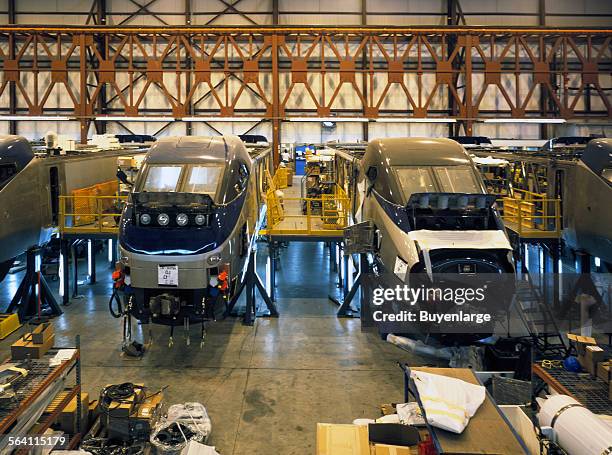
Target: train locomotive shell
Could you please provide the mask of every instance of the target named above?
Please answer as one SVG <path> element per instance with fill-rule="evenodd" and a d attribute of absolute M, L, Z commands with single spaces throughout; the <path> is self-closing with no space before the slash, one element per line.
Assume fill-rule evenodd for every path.
<path fill-rule="evenodd" d="M 259 226 L 262 199 L 261 191 L 263 168 L 270 165 L 269 148 L 252 158 L 242 141 L 236 136 L 217 137 L 170 137 L 159 140 L 148 152 L 128 203 L 123 212 L 120 227 L 120 252 L 129 276 L 128 296 L 131 300 L 130 310 L 132 315 L 141 321 L 172 325 L 183 322 L 184 317 L 194 321 L 219 317 L 224 307 L 213 287 L 223 272 L 227 273 L 227 298 L 235 292 L 241 280 L 249 255 L 249 250 Z M 179 183 L 176 191 L 142 192 L 149 172 L 156 166 L 172 166 L 181 167 L 179 182 L 184 182 L 192 168 L 212 166 L 222 170 L 215 189 L 211 194 L 189 192 Z M 172 269 L 172 280 L 160 279 L 160 274 Z"/>
<path fill-rule="evenodd" d="M 564 217 L 563 239 L 575 250 L 586 252 L 601 259 L 612 266 L 612 212 L 610 208 L 612 204 L 612 139 L 593 139 L 588 144 L 580 159 L 566 169 L 566 181 L 559 184 L 567 190 L 562 194 Z"/>
<path fill-rule="evenodd" d="M 70 194 L 74 190 L 105 182 L 116 180 L 117 158 L 127 153 L 125 149 L 119 150 L 87 151 L 71 152 L 65 155 L 50 155 L 46 153 L 35 154 L 30 143 L 24 137 L 7 135 L 0 138 L 0 282 L 4 278 L 15 258 L 30 248 L 46 244 L 57 228 L 59 216 L 59 194 Z"/>
<path fill-rule="evenodd" d="M 465 270 L 474 273 L 513 273 L 514 269 L 510 245 L 501 220 L 494 206 L 495 198 L 487 194 L 483 181 L 470 157 L 461 145 L 448 139 L 412 138 L 392 138 L 371 141 L 357 167 L 357 189 L 354 193 L 353 209 L 355 222 L 372 220 L 377 229 L 378 260 L 385 270 L 393 272 L 399 262 L 404 264 L 409 274 L 414 272 L 443 273 L 455 273 Z M 422 169 L 432 178 L 432 191 L 407 195 L 399 176 L 400 170 L 405 168 Z M 444 172 L 460 168 L 464 177 L 472 181 L 470 192 L 458 192 L 449 188 L 442 188 L 439 175 L 434 169 Z"/>

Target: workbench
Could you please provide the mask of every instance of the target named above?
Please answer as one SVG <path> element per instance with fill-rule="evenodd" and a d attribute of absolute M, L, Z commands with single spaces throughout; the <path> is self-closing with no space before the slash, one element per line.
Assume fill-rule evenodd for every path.
<path fill-rule="evenodd" d="M 81 387 L 80 380 L 80 353 L 77 340 L 77 348 L 71 358 L 62 362 L 56 366 L 51 366 L 48 361 L 60 350 L 54 347 L 40 359 L 33 359 L 26 361 L 15 361 L 7 360 L 6 362 L 23 364 L 28 373 L 27 376 L 17 379 L 13 384 L 13 390 L 15 394 L 15 401 L 0 408 L 0 454 L 7 448 L 9 436 L 41 435 L 54 423 L 59 414 L 70 402 L 75 396 L 80 404 Z M 65 396 L 52 413 L 41 417 L 42 413 L 60 391 L 67 391 Z M 70 435 L 69 448 L 76 447 L 80 439 L 78 435 Z M 23 448 L 14 453 L 29 453 L 27 448 Z M 74 381 L 68 378 L 74 373 Z"/>
<path fill-rule="evenodd" d="M 596 414 L 612 415 L 612 402 L 609 398 L 609 385 L 604 381 L 598 377 L 594 377 L 587 373 L 578 373 L 567 371 L 563 367 L 557 368 L 547 368 L 543 367 L 541 362 L 537 362 L 532 365 L 532 370 L 533 374 L 543 381 L 553 390 L 558 393 L 570 396 L 575 399 L 592 412 Z"/>
<path fill-rule="evenodd" d="M 452 454 L 456 455 L 481 454 L 515 455 L 528 453 L 523 441 L 510 425 L 507 419 L 487 391 L 484 401 L 461 434 L 457 434 L 427 425 L 438 454 Z M 405 402 L 409 399 L 408 393 L 413 394 L 423 411 L 415 385 L 409 379 L 410 370 L 421 371 L 458 379 L 474 384 L 482 385 L 475 374 L 473 370 L 465 368 L 440 368 L 415 367 L 411 368 L 403 368 L 405 376 Z"/>

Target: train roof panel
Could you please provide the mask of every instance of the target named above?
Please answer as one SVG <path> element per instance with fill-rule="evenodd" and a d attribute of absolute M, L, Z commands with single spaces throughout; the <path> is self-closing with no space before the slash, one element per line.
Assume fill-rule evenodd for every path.
<path fill-rule="evenodd" d="M 168 137 L 160 138 L 156 143 L 152 145 L 147 155 L 146 162 L 150 164 L 177 164 L 223 162 L 228 162 L 237 158 L 241 158 L 246 161 L 250 160 L 249 156 L 241 140 L 236 136 L 194 136 Z"/>
<path fill-rule="evenodd" d="M 394 166 L 423 165 L 446 166 L 466 164 L 471 164 L 469 156 L 463 147 L 455 141 L 444 138 L 388 138 L 384 139 L 376 139 L 370 142 L 364 158 L 367 162 L 371 158 L 367 155 L 380 155 L 389 165 Z"/>

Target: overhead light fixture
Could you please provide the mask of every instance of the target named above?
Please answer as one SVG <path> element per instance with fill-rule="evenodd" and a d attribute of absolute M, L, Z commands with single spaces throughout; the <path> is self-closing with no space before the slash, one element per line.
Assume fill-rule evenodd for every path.
<path fill-rule="evenodd" d="M 483 123 L 523 123 L 546 124 L 559 124 L 566 123 L 566 120 L 561 118 L 493 118 L 491 119 L 485 119 Z"/>
<path fill-rule="evenodd" d="M 219 116 L 209 117 L 200 117 L 195 116 L 191 117 L 185 117 L 180 120 L 187 122 L 258 122 L 266 119 L 265 118 L 259 117 L 223 117 Z"/>
<path fill-rule="evenodd" d="M 0 120 L 9 121 L 13 120 L 40 121 L 56 121 L 73 120 L 77 120 L 66 116 L 39 116 L 17 115 L 8 115 L 6 116 L 0 116 Z"/>
<path fill-rule="evenodd" d="M 98 116 L 93 119 L 100 121 L 133 121 L 156 122 L 171 122 L 177 120 L 173 117 L 151 116 Z"/>
<path fill-rule="evenodd" d="M 456 123 L 457 120 L 453 118 L 417 118 L 411 117 L 405 118 L 395 117 L 388 117 L 384 118 L 379 118 L 375 119 L 376 122 L 383 123 Z"/>
<path fill-rule="evenodd" d="M 369 122 L 369 118 L 359 117 L 289 117 L 287 120 L 291 122 L 316 122 L 320 123 L 325 122 L 358 122 L 365 123 Z"/>

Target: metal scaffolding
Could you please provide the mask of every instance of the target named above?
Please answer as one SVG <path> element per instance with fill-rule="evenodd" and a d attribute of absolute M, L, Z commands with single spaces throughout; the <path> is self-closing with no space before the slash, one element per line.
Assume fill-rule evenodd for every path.
<path fill-rule="evenodd" d="M 612 70 L 612 29 L 503 28 L 452 26 L 431 28 L 377 27 L 211 27 L 21 26 L 11 25 L 0 28 L 0 57 L 3 73 L 0 96 L 8 90 L 14 100 L 10 105 L 0 109 L 0 113 L 34 116 L 61 115 L 79 119 L 84 140 L 91 122 L 101 129 L 106 116 L 161 116 L 162 120 L 186 119 L 208 121 L 243 117 L 272 122 L 275 151 L 280 143 L 280 121 L 306 117 L 357 117 L 378 120 L 397 117 L 421 119 L 454 118 L 469 135 L 474 121 L 500 117 L 524 118 L 603 119 L 609 121 L 612 116 L 610 77 Z M 483 100 L 489 91 L 496 89 L 497 107 L 482 106 Z M 143 100 L 153 92 L 161 101 L 155 107 Z M 64 101 L 58 106 L 49 101 L 55 90 Z"/>

